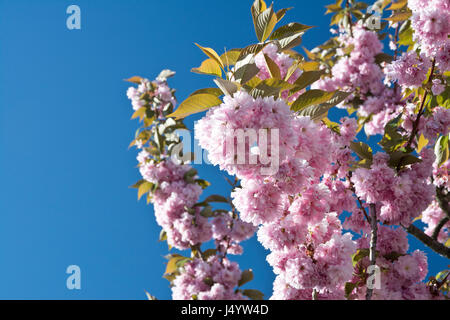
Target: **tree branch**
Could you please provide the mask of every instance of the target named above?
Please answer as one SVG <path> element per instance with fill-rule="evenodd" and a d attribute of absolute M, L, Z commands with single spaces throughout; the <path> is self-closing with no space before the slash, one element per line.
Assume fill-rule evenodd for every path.
<path fill-rule="evenodd" d="M 450 221 L 450 218 L 447 216 L 442 219 L 441 220 L 434 230 L 432 235 L 432 239 L 436 241 L 442 228 L 444 227 L 446 223 Z"/>
<path fill-rule="evenodd" d="M 423 95 L 420 106 L 418 114 L 416 120 L 414 121 L 412 130 L 411 135 L 409 139 L 405 148 L 407 149 L 410 147 L 414 140 L 416 134 L 418 130 L 420 119 L 423 113 L 424 108 L 425 106 L 425 102 L 429 92 L 429 89 L 425 89 L 424 95 Z M 427 84 L 431 83 L 432 80 L 435 67 L 435 60 L 433 57 L 432 64 L 432 65 L 429 77 L 428 76 Z"/>
<path fill-rule="evenodd" d="M 377 240 L 378 224 L 376 210 L 376 205 L 371 203 L 369 208 L 370 214 L 371 236 L 370 245 L 370 249 L 369 253 L 370 265 L 375 266 L 376 264 L 376 252 Z M 367 287 L 366 292 L 366 300 L 371 300 L 373 291 L 373 288 L 371 288 Z M 369 276 L 372 276 L 374 272 L 375 274 L 375 269 L 374 269 L 372 274 Z"/>
<path fill-rule="evenodd" d="M 425 244 L 427 246 L 437 253 L 449 259 L 450 259 L 450 248 L 447 247 L 443 244 L 435 240 L 434 240 L 418 228 L 412 224 L 407 228 L 405 228 L 408 233 L 409 233 Z"/>

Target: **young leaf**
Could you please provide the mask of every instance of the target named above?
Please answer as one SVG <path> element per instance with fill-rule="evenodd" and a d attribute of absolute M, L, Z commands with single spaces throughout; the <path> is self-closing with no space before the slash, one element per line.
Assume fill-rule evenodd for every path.
<path fill-rule="evenodd" d="M 210 195 L 203 201 L 206 202 L 219 202 L 228 203 L 228 199 L 220 195 Z"/>
<path fill-rule="evenodd" d="M 257 15 L 255 22 L 255 29 L 257 37 L 260 42 L 264 42 L 269 36 L 272 32 L 278 20 L 276 15 L 273 9 L 272 4 L 271 6 Z"/>
<path fill-rule="evenodd" d="M 203 47 L 196 43 L 194 44 L 199 47 L 206 55 L 217 62 L 222 69 L 224 69 L 224 65 L 223 65 L 222 61 L 216 51 L 211 48 Z"/>
<path fill-rule="evenodd" d="M 302 73 L 298 79 L 294 82 L 295 87 L 293 88 L 292 92 L 296 92 L 303 89 L 320 79 L 320 78 L 323 73 L 323 71 L 307 71 Z"/>
<path fill-rule="evenodd" d="M 291 109 L 291 110 L 296 111 L 298 111 L 309 106 L 314 105 L 318 105 L 325 102 L 329 100 L 333 97 L 334 93 L 335 92 L 329 92 L 316 89 L 313 89 L 306 92 L 297 98 L 297 100 L 292 104 Z"/>
<path fill-rule="evenodd" d="M 428 144 L 429 140 L 425 138 L 423 134 L 421 134 L 418 141 L 417 152 L 420 153 L 423 148 Z"/>
<path fill-rule="evenodd" d="M 367 159 L 371 161 L 372 161 L 373 157 L 372 150 L 369 145 L 366 144 L 362 142 L 350 142 L 350 146 L 351 150 L 355 152 L 361 159 Z"/>
<path fill-rule="evenodd" d="M 248 270 L 244 270 L 241 274 L 241 277 L 238 283 L 238 286 L 241 286 L 249 282 L 254 279 L 253 271 L 250 269 L 246 269 Z"/>
<path fill-rule="evenodd" d="M 142 78 L 138 76 L 133 76 L 133 77 L 126 79 L 125 80 L 125 81 L 137 84 L 140 84 L 143 79 L 144 78 Z"/>
<path fill-rule="evenodd" d="M 281 75 L 280 70 L 278 66 L 268 55 L 264 54 L 264 57 L 270 74 L 272 78 L 279 79 L 281 78 Z"/>
<path fill-rule="evenodd" d="M 219 97 L 224 94 L 223 93 L 219 88 L 203 88 L 205 89 L 201 89 L 197 90 L 191 94 L 189 95 L 192 96 L 199 94 L 203 94 L 203 93 L 215 95 L 215 96 Z"/>
<path fill-rule="evenodd" d="M 139 185 L 138 190 L 138 200 L 146 193 L 150 191 L 150 190 L 153 186 L 153 184 L 147 181 L 145 181 L 145 182 Z"/>
<path fill-rule="evenodd" d="M 309 26 L 298 23 L 289 23 L 289 24 L 282 26 L 274 31 L 270 38 L 271 40 L 280 39 L 292 36 L 301 33 L 303 34 L 306 30 L 313 28 L 312 26 Z"/>
<path fill-rule="evenodd" d="M 264 295 L 263 293 L 257 290 L 251 289 L 250 289 L 243 290 L 242 294 L 248 297 L 253 300 L 262 300 Z"/>
<path fill-rule="evenodd" d="M 439 167 L 449 159 L 449 135 L 445 135 L 447 136 L 441 136 L 436 143 L 435 148 L 436 162 L 438 163 L 438 167 Z"/>
<path fill-rule="evenodd" d="M 167 116 L 170 117 L 174 117 L 177 119 L 181 119 L 189 115 L 204 111 L 210 108 L 221 104 L 222 102 L 217 96 L 212 94 L 203 93 L 191 96 L 190 96 L 180 104 L 178 108 L 172 113 Z"/>
<path fill-rule="evenodd" d="M 231 66 L 235 65 L 238 60 L 239 57 L 241 52 L 241 49 L 232 49 L 225 52 L 225 53 L 220 56 L 220 58 L 225 66 L 231 67 Z"/>
<path fill-rule="evenodd" d="M 216 60 L 210 58 L 202 62 L 200 67 L 191 69 L 192 72 L 201 74 L 214 75 L 220 77 L 222 76 L 222 71 L 219 64 L 218 64 Z"/>
<path fill-rule="evenodd" d="M 277 22 L 281 21 L 281 19 L 285 16 L 286 12 L 292 9 L 292 7 L 288 8 L 286 8 L 280 9 L 280 10 L 276 12 Z"/>
<path fill-rule="evenodd" d="M 216 78 L 218 79 L 214 79 L 214 81 L 219 88 L 220 91 L 224 93 L 223 94 L 231 96 L 232 95 L 239 90 L 239 84 L 228 80 L 220 79 L 222 78 Z"/>

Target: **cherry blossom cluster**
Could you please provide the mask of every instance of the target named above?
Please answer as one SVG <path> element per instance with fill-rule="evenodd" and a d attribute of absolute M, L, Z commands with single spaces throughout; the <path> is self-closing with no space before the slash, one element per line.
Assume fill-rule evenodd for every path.
<path fill-rule="evenodd" d="M 380 270 L 378 284 L 374 283 L 374 287 L 373 299 L 386 300 L 426 300 L 440 297 L 434 297 L 423 281 L 428 273 L 428 265 L 426 255 L 421 251 L 416 249 L 413 253 L 408 253 L 409 246 L 406 232 L 400 228 L 394 228 L 381 225 L 378 230 L 377 253 L 376 264 Z M 349 292 L 350 296 L 355 299 L 364 299 L 366 293 L 365 278 L 365 270 L 370 264 L 367 254 L 367 249 L 369 246 L 369 237 L 365 236 L 357 240 L 359 252 L 362 258 L 356 260 L 353 275 Z"/>
<path fill-rule="evenodd" d="M 448 0 L 408 0 L 408 7 L 412 10 L 411 24 L 414 31 L 414 40 L 420 45 L 422 52 L 426 54 L 429 58 L 435 57 L 438 65 L 442 71 L 449 69 L 450 59 L 450 41 L 448 37 L 450 33 L 450 4 Z"/>
<path fill-rule="evenodd" d="M 351 92 L 358 88 L 363 97 L 369 94 L 378 95 L 383 89 L 382 81 L 383 75 L 381 68 L 375 62 L 375 56 L 381 52 L 383 45 L 378 38 L 377 33 L 372 31 L 366 30 L 362 24 L 358 24 L 353 27 L 352 36 L 343 30 L 339 35 L 338 40 L 342 47 L 338 52 L 339 59 L 331 70 L 332 77 L 326 77 L 314 83 L 313 87 L 329 91 L 333 91 L 338 89 Z"/>
<path fill-rule="evenodd" d="M 386 87 L 383 83 L 384 76 L 382 68 L 376 62 L 376 55 L 382 52 L 383 45 L 379 39 L 377 33 L 366 29 L 360 22 L 353 26 L 351 35 L 344 30 L 339 34 L 338 41 L 342 47 L 338 49 L 337 62 L 331 69 L 331 77 L 325 77 L 313 84 L 313 87 L 328 91 L 341 90 L 354 93 L 343 103 L 343 107 L 349 107 L 349 103 L 354 96 L 357 91 L 359 101 L 361 100 L 358 110 L 359 115 L 368 119 L 365 123 L 364 129 L 367 135 L 373 135 L 382 133 L 386 124 L 398 115 L 404 104 L 399 90 Z"/>
<path fill-rule="evenodd" d="M 176 159 L 168 156 L 165 150 L 161 152 L 155 157 L 154 149 L 151 140 L 136 146 L 141 150 L 138 155 L 139 169 L 144 182 L 150 184 L 152 189 L 149 199 L 153 205 L 157 223 L 162 227 L 169 246 L 180 250 L 193 249 L 200 250 L 200 245 L 214 239 L 216 245 L 215 254 L 205 257 L 196 255 L 184 264 L 178 272 L 172 283 L 173 299 L 243 299 L 247 297 L 235 291 L 241 276 L 241 271 L 236 263 L 229 261 L 226 254 L 242 254 L 241 242 L 251 237 L 256 231 L 253 225 L 242 221 L 234 212 L 221 211 L 211 216 L 203 214 L 204 206 L 197 205 L 202 192 L 202 187 L 198 182 L 196 172 L 190 165 L 181 163 Z M 151 82 L 146 79 L 142 79 L 137 89 L 133 87 L 129 88 L 127 94 L 132 101 L 133 109 L 136 111 L 143 107 L 149 106 L 159 117 L 160 125 L 167 127 L 165 113 L 168 104 L 174 104 L 173 90 L 170 89 L 165 81 L 158 80 Z M 153 102 L 149 105 L 149 98 Z"/>
<path fill-rule="evenodd" d="M 244 300 L 247 298 L 240 292 L 235 290 L 241 277 L 241 271 L 237 263 L 231 261 L 226 258 L 220 259 L 215 254 L 206 261 L 196 258 L 186 263 L 183 267 L 181 274 L 174 279 L 172 290 L 174 300 Z"/>
<path fill-rule="evenodd" d="M 350 234 L 343 235 L 340 221 L 336 212 L 331 212 L 331 207 L 341 209 L 344 205 L 329 195 L 343 193 L 351 197 L 341 180 L 329 178 L 326 183 L 321 183 L 321 176 L 328 171 L 339 169 L 332 164 L 333 149 L 344 165 L 352 159 L 350 150 L 344 145 L 356 136 L 356 120 L 344 119 L 342 127 L 342 134 L 337 138 L 327 127 L 315 123 L 307 117 L 298 117 L 293 113 L 282 99 L 266 98 L 254 98 L 244 91 L 240 91 L 231 96 L 225 96 L 223 104 L 208 111 L 205 117 L 198 121 L 195 127 L 195 134 L 201 146 L 207 150 L 211 162 L 241 179 L 241 186 L 232 193 L 233 203 L 240 213 L 242 219 L 255 225 L 262 225 L 258 232 L 258 239 L 264 246 L 272 251 L 268 259 L 279 279 L 276 283 L 284 283 L 285 290 L 295 290 L 297 295 L 304 295 L 311 299 L 313 289 L 318 295 L 331 296 L 340 293 L 343 297 L 343 285 L 351 278 L 352 272 L 351 255 L 356 248 Z M 239 164 L 235 163 L 235 154 L 229 153 L 225 150 L 227 139 L 238 129 L 254 130 L 265 129 L 272 131 L 277 128 L 283 138 L 278 144 L 279 170 L 270 174 L 261 174 L 262 162 Z M 284 297 L 279 287 L 275 283 L 273 299 L 279 299 Z M 248 159 L 251 145 L 246 143 L 246 159 Z M 264 68 L 260 73 L 262 78 L 267 77 Z M 233 141 L 232 151 L 237 149 L 236 141 Z M 281 69 L 289 67 L 280 63 Z M 278 59 L 272 55 L 274 62 L 283 58 Z"/>
<path fill-rule="evenodd" d="M 358 168 L 353 172 L 352 180 L 358 197 L 368 203 L 376 204 L 379 211 L 379 217 L 382 222 L 388 224 L 401 224 L 405 226 L 409 226 L 414 218 L 420 215 L 422 211 L 426 209 L 427 205 L 432 201 L 434 194 L 434 186 L 430 183 L 429 178 L 432 173 L 432 166 L 434 159 L 434 155 L 431 149 L 424 149 L 422 152 L 422 161 L 414 164 L 397 174 L 396 170 L 388 166 L 389 156 L 385 153 L 378 153 L 374 155 L 373 162 L 370 169 L 364 168 Z"/>

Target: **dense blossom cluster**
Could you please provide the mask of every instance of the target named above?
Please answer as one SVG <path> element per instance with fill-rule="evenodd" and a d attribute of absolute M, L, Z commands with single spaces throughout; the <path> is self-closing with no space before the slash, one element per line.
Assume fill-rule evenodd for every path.
<path fill-rule="evenodd" d="M 425 149 L 422 153 L 422 161 L 413 165 L 397 174 L 395 170 L 388 166 L 389 156 L 384 153 L 378 153 L 374 156 L 374 160 L 370 169 L 362 168 L 356 169 L 352 178 L 356 191 L 357 196 L 368 203 L 376 204 L 379 210 L 379 216 L 382 221 L 387 224 L 401 224 L 405 226 L 409 226 L 413 219 L 420 215 L 421 213 L 433 199 L 434 191 L 434 187 L 429 181 L 429 177 L 431 176 L 432 164 L 434 160 L 434 155 L 430 149 Z"/>
<path fill-rule="evenodd" d="M 212 218 L 202 215 L 202 207 L 196 205 L 202 193 L 202 187 L 196 182 L 197 176 L 190 165 L 176 162 L 164 152 L 157 159 L 151 154 L 146 146 L 141 143 L 136 146 L 141 150 L 137 157 L 140 172 L 144 181 L 151 184 L 154 189 L 150 199 L 153 205 L 157 223 L 163 228 L 169 246 L 182 250 L 198 247 L 203 243 L 214 240 L 216 245 L 217 254 L 204 259 L 196 257 L 187 262 L 183 267 L 180 274 L 174 279 L 172 289 L 174 299 L 243 299 L 247 297 L 235 291 L 241 276 L 241 271 L 236 263 L 232 262 L 226 258 L 226 254 L 242 254 L 241 242 L 251 237 L 255 232 L 255 227 L 251 224 L 244 222 L 233 212 L 221 212 Z M 163 122 L 165 119 L 164 111 L 168 104 L 174 104 L 173 90 L 168 87 L 166 81 L 159 81 L 151 82 L 143 78 L 138 88 L 131 87 L 128 91 L 134 110 L 149 105 L 146 98 L 153 97 L 152 109 Z"/>
<path fill-rule="evenodd" d="M 408 241 L 406 232 L 399 228 L 393 228 L 386 226 L 380 226 L 378 232 L 377 253 L 376 265 L 381 269 L 379 287 L 374 289 L 373 298 L 381 300 L 418 300 L 434 298 L 423 281 L 427 275 L 428 269 L 427 259 L 424 253 L 418 250 L 408 254 Z M 364 299 L 366 292 L 366 288 L 364 285 L 364 271 L 370 264 L 368 256 L 365 256 L 355 264 L 352 282 L 355 286 L 352 296 L 355 298 Z M 358 240 L 358 248 L 363 250 L 369 246 L 369 237 L 363 237 Z"/>
<path fill-rule="evenodd" d="M 379 94 L 383 89 L 381 81 L 383 74 L 381 69 L 375 62 L 375 56 L 380 53 L 383 47 L 382 43 L 380 42 L 376 33 L 365 29 L 361 24 L 353 26 L 353 37 L 343 31 L 339 36 L 338 40 L 344 48 L 339 51 L 341 55 L 340 58 L 331 70 L 332 77 L 327 77 L 315 83 L 313 87 L 329 91 L 333 91 L 338 89 L 352 92 L 358 87 L 362 95 L 372 94 L 375 95 Z M 349 49 L 351 53 L 347 53 Z"/>
<path fill-rule="evenodd" d="M 269 262 L 282 280 L 276 281 L 286 283 L 285 290 L 315 291 L 322 296 L 337 294 L 351 277 L 352 270 L 351 255 L 355 248 L 350 234 L 342 235 L 342 227 L 336 213 L 331 211 L 332 206 L 337 208 L 337 198 L 330 197 L 331 193 L 345 192 L 346 188 L 336 191 L 341 185 L 332 179 L 327 180 L 328 184 L 320 183 L 321 176 L 329 170 L 337 169 L 333 166 L 331 159 L 334 150 L 344 164 L 352 159 L 349 149 L 345 150 L 345 145 L 355 137 L 357 124 L 353 119 L 343 119 L 342 134 L 338 139 L 326 127 L 316 124 L 307 117 L 296 117 L 283 101 L 270 98 L 254 98 L 244 92 L 238 92 L 232 97 L 225 97 L 223 104 L 208 111 L 207 115 L 196 124 L 195 132 L 201 146 L 207 150 L 212 163 L 218 165 L 232 174 L 236 174 L 241 180 L 241 186 L 232 193 L 233 203 L 240 212 L 242 219 L 255 225 L 262 225 L 258 232 L 258 237 L 261 243 L 273 252 L 267 257 Z M 216 143 L 227 141 L 228 128 L 237 129 L 279 129 L 283 138 L 279 145 L 279 170 L 273 174 L 261 174 L 261 163 L 240 165 L 226 159 L 234 159 L 234 155 L 224 152 L 224 144 Z M 275 286 L 273 299 L 283 298 L 285 293 Z M 246 153 L 251 145 L 246 143 Z M 262 115 L 255 119 L 254 114 Z"/>
<path fill-rule="evenodd" d="M 181 275 L 177 276 L 173 282 L 172 293 L 173 291 L 173 299 L 178 300 L 190 300 L 194 299 L 203 300 L 244 300 L 246 297 L 239 292 L 234 292 L 241 277 L 241 271 L 238 264 L 225 258 L 221 260 L 216 256 L 212 256 L 206 261 L 197 258 L 190 261 L 184 265 Z"/>
<path fill-rule="evenodd" d="M 427 235 L 432 236 L 436 227 L 446 216 L 444 212 L 440 206 L 435 200 L 422 212 L 422 219 L 421 217 L 422 222 L 426 223 L 427 225 L 425 232 Z M 442 228 L 439 233 L 437 239 L 444 244 L 449 237 L 450 226 L 450 222 L 447 222 Z"/>
<path fill-rule="evenodd" d="M 448 51 L 450 42 L 448 36 L 450 33 L 450 4 L 448 0 L 409 0 L 408 5 L 412 12 L 411 23 L 414 30 L 414 39 L 421 46 L 421 50 L 430 57 L 436 57 L 443 70 L 448 69 L 449 59 L 450 55 Z"/>
<path fill-rule="evenodd" d="M 410 51 L 405 53 L 398 59 L 394 61 L 385 68 L 385 72 L 387 79 L 392 80 L 396 80 L 398 83 L 400 85 L 407 88 L 416 88 L 422 85 L 425 80 L 427 76 L 428 71 L 431 66 L 431 62 L 428 57 L 423 54 L 419 56 L 415 51 Z"/>

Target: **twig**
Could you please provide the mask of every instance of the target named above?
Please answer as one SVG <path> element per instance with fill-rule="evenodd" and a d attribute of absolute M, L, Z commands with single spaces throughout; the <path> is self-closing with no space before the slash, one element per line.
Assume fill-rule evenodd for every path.
<path fill-rule="evenodd" d="M 437 253 L 449 259 L 450 259 L 450 248 L 445 246 L 445 245 L 433 239 L 427 235 L 421 230 L 412 224 L 407 228 L 405 228 L 408 233 L 409 233 L 425 244 L 427 246 Z"/>
<path fill-rule="evenodd" d="M 414 121 L 412 130 L 411 135 L 407 143 L 406 148 L 407 149 L 409 148 L 414 140 L 416 134 L 419 126 L 420 119 L 423 113 L 423 111 L 425 104 L 429 91 L 429 89 L 425 89 L 425 92 L 422 98 L 418 114 L 416 120 Z M 427 84 L 431 82 L 432 80 L 433 75 L 435 67 L 435 60 L 433 57 L 431 71 L 427 81 Z"/>
<path fill-rule="evenodd" d="M 376 264 L 376 250 L 377 242 L 378 224 L 376 210 L 376 205 L 374 204 L 370 204 L 369 209 L 370 207 L 370 218 L 371 232 L 370 249 L 369 253 L 370 265 L 375 266 Z M 373 288 L 371 288 L 367 287 L 366 292 L 366 300 L 371 300 L 373 291 Z M 376 272 L 374 267 L 373 274 L 372 272 L 371 276 Z"/>
<path fill-rule="evenodd" d="M 437 240 L 440 232 L 441 230 L 445 225 L 447 223 L 450 221 L 450 218 L 446 216 L 442 219 L 441 220 L 436 227 L 433 232 L 432 237 L 433 240 Z"/>

